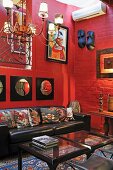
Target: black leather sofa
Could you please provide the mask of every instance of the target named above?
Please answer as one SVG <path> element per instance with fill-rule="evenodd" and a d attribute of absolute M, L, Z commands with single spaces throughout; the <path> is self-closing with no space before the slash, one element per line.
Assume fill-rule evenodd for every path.
<path fill-rule="evenodd" d="M 8 126 L 4 125 L 0 125 L 0 157 L 4 157 L 10 154 L 12 154 L 17 153 L 18 149 L 18 144 L 32 140 L 32 138 L 37 136 L 44 135 L 48 135 L 52 136 L 56 135 L 63 134 L 80 130 L 90 130 L 90 115 L 79 113 L 73 116 L 75 120 L 74 120 L 66 122 L 62 122 L 49 124 L 41 124 L 37 126 L 31 127 L 19 128 L 21 129 L 13 128 L 8 128 Z"/>

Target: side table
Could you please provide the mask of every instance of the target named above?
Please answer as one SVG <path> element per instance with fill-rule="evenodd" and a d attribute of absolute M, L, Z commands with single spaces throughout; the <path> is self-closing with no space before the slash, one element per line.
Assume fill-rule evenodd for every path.
<path fill-rule="evenodd" d="M 113 112 L 103 111 L 102 112 L 96 111 L 90 111 L 89 113 L 90 115 L 94 115 L 104 117 L 104 127 L 103 125 L 104 133 L 107 137 L 109 133 L 109 119 L 113 119 Z"/>

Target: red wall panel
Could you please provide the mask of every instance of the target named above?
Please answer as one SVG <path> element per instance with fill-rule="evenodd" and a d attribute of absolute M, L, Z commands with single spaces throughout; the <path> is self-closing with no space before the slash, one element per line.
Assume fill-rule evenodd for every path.
<path fill-rule="evenodd" d="M 24 107 L 26 106 L 51 105 L 62 105 L 66 106 L 69 102 L 70 100 L 74 99 L 75 95 L 75 85 L 74 80 L 75 82 L 74 71 L 74 67 L 75 49 L 75 45 L 74 22 L 73 22 L 71 17 L 71 13 L 75 8 L 71 6 L 66 5 L 56 2 L 56 0 L 47 0 L 49 11 L 49 16 L 48 20 L 53 21 L 54 21 L 54 15 L 57 13 L 62 13 L 64 16 L 64 25 L 68 27 L 69 28 L 68 49 L 68 64 L 63 64 L 52 62 L 50 62 L 46 61 L 46 47 L 42 42 L 42 37 L 37 36 L 33 38 L 33 65 L 32 70 L 26 70 L 18 68 L 4 67 L 3 68 L 3 64 L 1 64 L 0 69 L 0 74 L 2 74 L 6 75 L 6 101 L 4 102 L 0 102 L 0 108 Z M 18 101 L 14 102 L 10 101 L 10 76 L 27 76 L 32 77 L 32 101 Z M 52 78 L 54 78 L 55 85 L 54 90 L 54 100 L 36 100 L 36 79 L 37 77 Z M 28 6 L 27 13 L 28 11 L 29 15 L 27 18 L 28 22 L 32 20 L 32 23 L 38 25 L 40 30 L 41 24 L 41 20 L 38 16 L 39 5 L 40 5 L 41 0 L 39 0 L 36 4 L 36 0 L 29 0 L 31 1 L 27 1 L 27 8 Z M 3 8 L 1 4 L 0 3 L 0 8 L 2 12 L 0 16 L 5 15 L 5 10 L 3 10 Z M 2 26 L 5 18 L 3 16 L 0 22 L 0 26 Z M 46 24 L 45 22 L 44 33 L 46 36 Z"/>

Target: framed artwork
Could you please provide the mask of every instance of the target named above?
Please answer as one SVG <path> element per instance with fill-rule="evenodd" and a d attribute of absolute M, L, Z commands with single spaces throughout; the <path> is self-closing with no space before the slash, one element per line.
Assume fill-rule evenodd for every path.
<path fill-rule="evenodd" d="M 6 99 L 6 76 L 4 75 L 0 75 L 0 101 L 5 101 Z"/>
<path fill-rule="evenodd" d="M 46 59 L 49 61 L 57 62 L 65 64 L 67 64 L 68 60 L 68 28 L 64 26 L 60 26 L 59 32 L 58 30 L 58 26 L 55 26 L 55 32 L 57 32 L 53 35 L 48 34 L 48 29 L 47 32 L 47 39 L 50 41 L 47 41 L 47 52 Z M 48 22 L 48 26 L 49 28 L 49 23 L 51 22 Z"/>
<path fill-rule="evenodd" d="M 54 99 L 54 79 L 52 78 L 36 78 L 36 99 L 39 100 L 50 100 Z"/>
<path fill-rule="evenodd" d="M 113 48 L 107 48 L 109 49 L 98 50 L 96 53 L 96 60 L 97 64 L 96 62 L 97 70 L 97 78 L 113 78 Z"/>
<path fill-rule="evenodd" d="M 25 77 L 15 76 L 11 76 L 10 79 L 10 100 L 13 101 L 21 101 L 28 100 L 32 100 L 32 78 L 30 77 Z"/>
<path fill-rule="evenodd" d="M 18 31 L 18 27 L 21 25 L 26 25 L 26 12 L 25 14 L 24 12 L 22 17 L 22 12 L 18 10 L 12 10 L 12 16 L 11 21 L 12 19 L 12 24 L 14 27 L 15 31 Z M 21 46 L 18 42 L 18 40 L 16 35 L 12 34 L 12 38 L 15 39 L 15 40 L 12 46 L 11 47 L 11 52 L 25 54 L 26 52 L 26 40 L 22 41 L 24 42 L 20 42 L 21 44 Z"/>

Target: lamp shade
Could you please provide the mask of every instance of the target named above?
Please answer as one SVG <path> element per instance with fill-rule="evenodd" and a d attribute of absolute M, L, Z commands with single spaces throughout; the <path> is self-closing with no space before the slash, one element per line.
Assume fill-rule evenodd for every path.
<path fill-rule="evenodd" d="M 13 6 L 13 1 L 11 0 L 3 0 L 3 6 L 6 8 L 12 8 Z"/>
<path fill-rule="evenodd" d="M 56 14 L 55 17 L 55 24 L 59 24 L 57 25 L 62 24 L 63 24 L 63 15 L 61 14 Z"/>
<path fill-rule="evenodd" d="M 39 14 L 39 17 L 43 18 L 47 18 L 48 16 L 48 6 L 46 2 L 42 2 L 40 5 L 39 11 L 38 16 Z"/>
<path fill-rule="evenodd" d="M 4 22 L 4 32 L 8 34 L 11 33 L 11 29 L 10 31 L 11 27 L 11 26 L 10 22 Z"/>
<path fill-rule="evenodd" d="M 55 25 L 53 23 L 49 23 L 48 35 L 49 34 L 55 34 Z"/>

